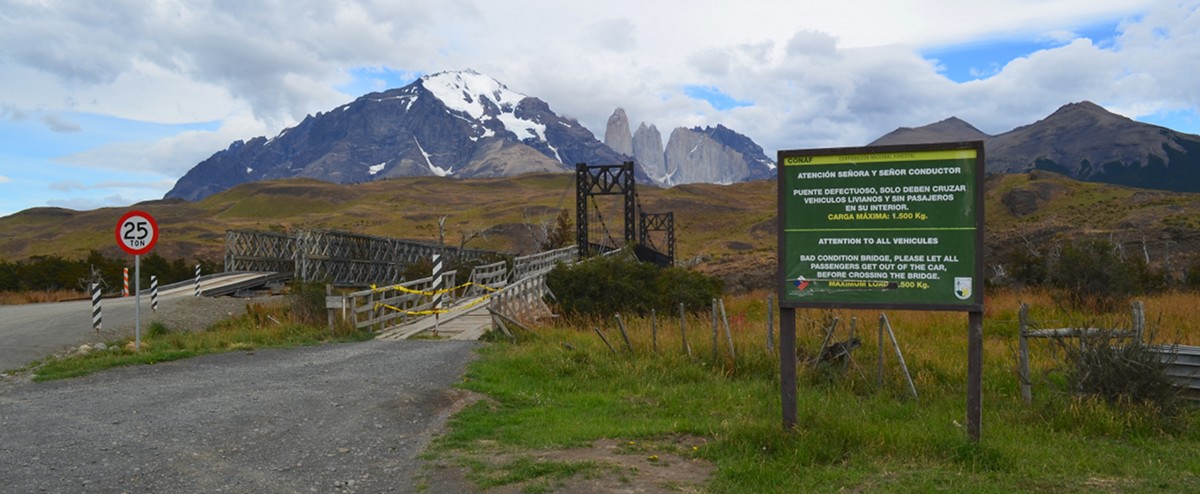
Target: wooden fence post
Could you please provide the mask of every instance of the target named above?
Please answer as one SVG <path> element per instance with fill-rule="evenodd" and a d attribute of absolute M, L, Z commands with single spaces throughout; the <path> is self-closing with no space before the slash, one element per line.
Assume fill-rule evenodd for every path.
<path fill-rule="evenodd" d="M 767 334 L 766 349 L 768 354 L 770 355 L 774 354 L 774 308 L 773 306 L 774 302 L 773 295 L 768 295 L 767 302 Z"/>
<path fill-rule="evenodd" d="M 715 363 L 719 358 L 718 330 L 717 313 L 717 299 L 713 298 L 711 302 L 711 332 L 712 354 L 712 359 Z"/>
<path fill-rule="evenodd" d="M 594 331 L 601 339 L 604 343 L 610 350 L 614 355 L 616 352 L 615 350 L 604 335 L 600 330 L 598 326 L 594 326 Z"/>
<path fill-rule="evenodd" d="M 620 315 L 616 313 L 615 317 L 621 334 L 628 351 L 632 354 L 633 350 L 630 340 L 628 336 L 626 328 Z"/>
<path fill-rule="evenodd" d="M 892 343 L 908 385 L 914 399 L 918 399 L 918 394 L 904 359 L 896 338 L 888 320 L 883 315 L 883 320 L 885 324 Z"/>
<path fill-rule="evenodd" d="M 679 304 L 681 337 L 683 346 L 688 356 L 692 357 L 692 351 L 686 337 L 686 319 L 685 306 L 684 302 Z"/>
<path fill-rule="evenodd" d="M 725 330 L 725 333 L 727 337 L 727 342 L 729 347 L 731 359 L 736 362 L 736 355 L 734 343 L 732 339 L 730 326 L 729 325 L 727 315 L 723 303 L 723 299 L 718 299 L 718 301 Z"/>
<path fill-rule="evenodd" d="M 1029 360 L 1028 329 L 1028 304 L 1021 303 L 1018 314 L 1019 322 L 1019 370 L 1020 390 L 1023 401 L 1027 404 L 1031 403 L 1032 399 Z"/>
<path fill-rule="evenodd" d="M 878 355 L 877 378 L 877 385 L 879 389 L 883 389 L 884 379 L 884 358 L 885 353 L 884 348 L 884 332 L 885 316 L 881 313 L 879 318 L 878 337 Z"/>
<path fill-rule="evenodd" d="M 822 344 L 811 364 L 815 367 L 819 363 L 824 352 L 827 347 L 832 336 L 835 332 L 840 319 L 835 316 L 830 327 L 826 332 Z"/>
<path fill-rule="evenodd" d="M 1139 301 L 1133 301 L 1133 330 L 1139 343 L 1143 342 L 1145 327 L 1145 315 L 1143 302 Z"/>

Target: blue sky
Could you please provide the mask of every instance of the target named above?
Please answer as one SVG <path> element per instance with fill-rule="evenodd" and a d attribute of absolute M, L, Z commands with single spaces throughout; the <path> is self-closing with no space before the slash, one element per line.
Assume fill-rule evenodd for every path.
<path fill-rule="evenodd" d="M 899 126 L 920 126 L 955 115 L 992 134 L 1040 119 L 1067 103 L 1089 100 L 1134 119 L 1200 135 L 1200 90 L 1193 80 L 1200 69 L 1200 0 L 1171 1 L 1091 0 L 1000 1 L 975 4 L 950 0 L 867 0 L 849 5 L 754 0 L 697 5 L 687 1 L 574 3 L 411 0 L 397 2 L 248 0 L 227 11 L 219 5 L 171 0 L 98 4 L 88 2 L 0 0 L 0 117 L 0 217 L 31 207 L 125 207 L 139 201 L 160 198 L 189 168 L 236 140 L 275 135 L 313 113 L 330 109 L 366 93 L 405 85 L 424 74 L 469 68 L 494 77 L 514 90 L 546 100 L 556 112 L 579 120 L 602 139 L 606 119 L 616 107 L 624 107 L 634 126 L 642 122 L 663 128 L 723 124 L 753 138 L 767 150 L 861 145 Z"/>

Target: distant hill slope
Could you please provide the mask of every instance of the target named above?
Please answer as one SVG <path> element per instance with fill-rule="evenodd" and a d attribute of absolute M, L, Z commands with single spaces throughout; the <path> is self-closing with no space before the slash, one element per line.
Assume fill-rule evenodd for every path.
<path fill-rule="evenodd" d="M 1084 101 L 1063 106 L 1045 119 L 995 136 L 988 136 L 961 120 L 954 118 L 915 129 L 901 128 L 874 141 L 870 145 L 926 143 L 984 139 L 987 171 L 991 173 L 1017 173 L 1039 170 L 1053 171 L 1080 180 L 1154 189 L 1180 191 L 1200 191 L 1200 136 L 1178 132 L 1162 127 L 1138 122 L 1110 112 L 1093 103 Z"/>
<path fill-rule="evenodd" d="M 472 238 L 466 246 L 521 253 L 533 252 L 541 226 L 550 224 L 561 207 L 573 212 L 573 174 L 529 174 L 518 177 L 466 180 L 438 177 L 411 177 L 349 185 L 299 179 L 244 184 L 193 203 L 180 200 L 152 201 L 135 206 L 156 216 L 162 232 L 155 252 L 168 258 L 222 259 L 226 229 L 285 231 L 296 228 L 334 229 L 424 241 L 437 241 L 437 220 L 446 215 L 446 242 L 457 245 L 462 238 Z M 1059 239 L 1098 238 L 1120 242 L 1128 255 L 1147 255 L 1154 262 L 1183 268 L 1200 250 L 1200 194 L 1139 189 L 1076 181 L 1057 174 L 1038 171 L 1032 173 L 992 175 L 987 179 L 985 196 L 987 264 L 996 262 L 990 253 L 1017 245 L 1049 250 Z M 648 212 L 674 212 L 679 261 L 723 276 L 735 287 L 768 288 L 773 275 L 777 237 L 775 180 L 762 180 L 729 185 L 687 184 L 667 189 L 639 186 L 639 200 Z M 14 261 L 39 254 L 81 258 L 92 248 L 112 257 L 123 256 L 112 239 L 113 224 L 127 208 L 110 208 L 80 212 L 55 208 L 34 208 L 0 219 L 0 257 Z"/>

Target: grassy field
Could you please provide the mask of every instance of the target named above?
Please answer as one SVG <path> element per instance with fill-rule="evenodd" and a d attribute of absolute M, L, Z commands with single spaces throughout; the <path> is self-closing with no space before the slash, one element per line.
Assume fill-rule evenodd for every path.
<path fill-rule="evenodd" d="M 1021 402 L 1016 375 L 1017 309 L 1023 301 L 1043 327 L 1081 325 L 1128 326 L 1128 313 L 1085 316 L 1062 309 L 1048 293 L 1003 293 L 988 297 L 985 327 L 983 441 L 971 443 L 964 432 L 966 365 L 966 315 L 955 313 L 900 312 L 888 313 L 920 396 L 912 399 L 889 346 L 883 387 L 875 386 L 878 311 L 799 311 L 797 331 L 801 352 L 814 353 L 821 343 L 822 328 L 836 316 L 841 322 L 836 340 L 845 340 L 852 318 L 862 342 L 850 367 L 801 365 L 797 430 L 786 434 L 781 427 L 777 358 L 765 351 L 765 293 L 726 299 L 737 358 L 731 357 L 722 329 L 717 359 L 713 358 L 710 315 L 698 315 L 685 322 L 692 356 L 683 351 L 677 314 L 658 318 L 658 353 L 654 352 L 650 321 L 626 316 L 634 352 L 627 351 L 613 319 L 539 328 L 516 343 L 500 342 L 486 348 L 461 386 L 491 397 L 460 413 L 432 451 L 435 457 L 459 458 L 481 478 L 501 478 L 530 492 L 553 490 L 572 463 L 548 462 L 539 470 L 535 458 L 555 456 L 547 451 L 584 446 L 604 438 L 637 443 L 672 443 L 687 437 L 696 447 L 676 453 L 713 462 L 717 468 L 707 487 L 713 492 L 1191 492 L 1200 491 L 1200 414 L 1193 408 L 1168 416 L 1149 406 L 1121 405 L 1070 395 L 1063 384 L 1061 354 L 1041 343 L 1034 343 L 1034 402 Z M 1197 305 L 1196 294 L 1172 294 L 1145 298 L 1149 323 L 1161 339 L 1197 344 L 1200 336 L 1189 310 Z M 612 353 L 592 330 L 601 326 L 618 352 Z M 496 452 L 505 452 L 506 463 L 488 462 Z"/>

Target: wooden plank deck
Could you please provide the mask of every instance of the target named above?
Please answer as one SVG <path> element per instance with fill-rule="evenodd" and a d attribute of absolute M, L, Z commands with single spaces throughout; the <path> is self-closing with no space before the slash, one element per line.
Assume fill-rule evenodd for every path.
<path fill-rule="evenodd" d="M 491 317 L 487 310 L 487 303 L 480 303 L 470 307 L 472 301 L 468 301 L 450 309 L 448 313 L 441 314 L 436 322 L 437 332 L 437 337 L 446 339 L 461 340 L 477 340 L 492 327 Z M 433 336 L 435 325 L 435 317 L 427 316 L 405 325 L 390 329 L 377 335 L 376 339 L 392 340 L 407 339 L 419 336 Z"/>

